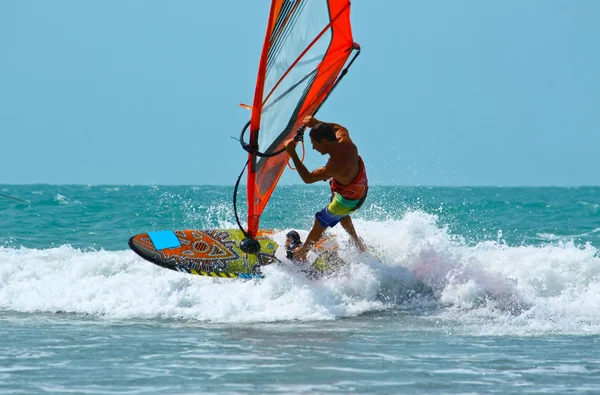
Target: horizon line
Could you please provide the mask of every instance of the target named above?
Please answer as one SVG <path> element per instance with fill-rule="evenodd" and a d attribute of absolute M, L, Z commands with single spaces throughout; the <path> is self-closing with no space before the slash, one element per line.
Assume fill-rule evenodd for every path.
<path fill-rule="evenodd" d="M 557 185 L 544 184 L 536 185 L 521 185 L 517 184 L 499 185 L 488 184 L 476 185 L 468 185 L 470 184 L 458 185 L 430 184 L 381 184 L 377 183 L 369 185 L 369 187 L 400 187 L 423 188 L 585 188 L 600 187 L 600 185 L 587 184 Z M 150 187 L 154 186 L 165 187 L 235 187 L 231 184 L 183 184 L 149 183 L 79 183 L 47 183 L 41 182 L 39 183 L 0 183 L 0 187 L 10 187 L 43 185 L 46 186 L 77 186 L 100 187 L 104 186 L 113 187 L 117 186 L 132 187 Z M 277 185 L 283 187 L 293 187 L 300 186 L 312 188 L 321 187 L 317 185 L 302 184 L 298 183 L 296 184 L 283 184 Z M 239 186 L 246 186 L 245 182 Z"/>

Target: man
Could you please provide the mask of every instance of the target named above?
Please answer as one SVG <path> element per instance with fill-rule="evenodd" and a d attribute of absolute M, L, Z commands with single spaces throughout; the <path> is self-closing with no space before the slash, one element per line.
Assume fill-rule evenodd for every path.
<path fill-rule="evenodd" d="M 325 239 L 317 243 L 313 246 L 316 249 L 317 257 L 308 269 L 301 270 L 311 278 L 321 277 L 320 276 L 333 273 L 344 263 L 337 253 L 337 244 L 331 244 L 325 237 Z M 286 235 L 285 247 L 286 253 L 286 258 L 293 260 L 296 259 L 295 254 L 296 250 L 303 245 L 301 238 L 298 232 L 294 230 L 290 230 Z"/>
<path fill-rule="evenodd" d="M 288 140 L 283 144 L 286 151 L 290 155 L 299 174 L 303 181 L 308 184 L 329 179 L 332 193 L 331 201 L 324 209 L 317 213 L 314 224 L 304 244 L 296 249 L 294 253 L 294 259 L 302 261 L 306 259 L 306 255 L 310 249 L 321 237 L 326 228 L 341 224 L 361 251 L 365 252 L 366 248 L 356 233 L 350 215 L 360 208 L 367 196 L 368 184 L 365 167 L 356 146 L 350 138 L 347 129 L 337 124 L 321 122 L 312 116 L 307 116 L 304 120 L 304 124 L 311 129 L 310 136 L 313 149 L 324 155 L 329 155 L 329 159 L 324 167 L 318 168 L 311 172 L 306 168 L 296 153 L 297 142 L 293 140 Z"/>
<path fill-rule="evenodd" d="M 286 257 L 289 259 L 293 259 L 293 255 L 295 250 L 303 244 L 301 240 L 300 236 L 296 230 L 290 230 L 286 235 L 285 247 L 286 251 Z"/>

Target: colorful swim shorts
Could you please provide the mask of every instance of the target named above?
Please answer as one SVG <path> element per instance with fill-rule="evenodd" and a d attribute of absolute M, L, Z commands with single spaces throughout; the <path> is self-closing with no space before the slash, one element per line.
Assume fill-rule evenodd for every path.
<path fill-rule="evenodd" d="M 328 206 L 316 213 L 316 217 L 319 222 L 324 228 L 333 227 L 338 224 L 341 219 L 353 213 L 360 208 L 366 199 L 367 195 L 366 193 L 361 199 L 356 200 L 352 200 L 342 197 L 338 192 L 334 193 Z"/>

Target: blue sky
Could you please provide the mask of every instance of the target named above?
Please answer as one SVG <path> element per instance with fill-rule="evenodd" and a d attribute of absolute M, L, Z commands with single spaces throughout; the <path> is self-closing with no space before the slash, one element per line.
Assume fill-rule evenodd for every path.
<path fill-rule="evenodd" d="M 2 144 L 0 184 L 50 183 L 55 184 L 233 184 L 245 161 L 245 154 L 231 136 L 236 137 L 250 114 L 236 105 L 251 102 L 269 5 L 268 0 L 202 1 L 45 1 L 9 0 L 0 2 L 0 133 Z M 553 185 L 600 185 L 600 81 L 599 72 L 600 2 L 593 0 L 414 1 L 378 0 L 353 1 L 352 16 L 354 35 L 363 53 L 317 117 L 347 126 L 365 161 L 372 185 L 487 185 L 500 186 Z M 305 162 L 310 169 L 323 164 L 324 157 L 310 150 Z M 287 169 L 283 183 L 301 183 L 298 175 Z"/>

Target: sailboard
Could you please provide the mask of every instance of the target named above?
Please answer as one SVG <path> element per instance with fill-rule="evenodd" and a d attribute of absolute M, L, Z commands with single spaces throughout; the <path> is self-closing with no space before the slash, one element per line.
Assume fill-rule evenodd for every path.
<path fill-rule="evenodd" d="M 235 216 L 239 229 L 228 229 L 164 231 L 163 235 L 147 233 L 134 236 L 129 241 L 130 247 L 143 258 L 166 268 L 196 274 L 231 278 L 260 274 L 260 267 L 278 261 L 273 250 L 279 247 L 260 227 L 260 219 L 285 169 L 289 156 L 283 149 L 283 142 L 291 138 L 301 139 L 304 131 L 303 120 L 307 115 L 315 115 L 345 75 L 360 52 L 360 47 L 353 39 L 350 17 L 350 0 L 272 0 L 259 64 L 253 103 L 240 105 L 251 112 L 250 119 L 241 131 L 240 141 L 248 159 L 235 185 L 233 201 Z M 243 226 L 238 216 L 237 196 L 241 178 L 247 167 L 247 225 Z M 194 241 L 190 239 L 194 235 L 220 235 L 220 237 L 203 237 Z M 226 250 L 231 251 L 228 260 L 221 255 Z M 162 243 L 166 237 L 171 242 Z"/>

